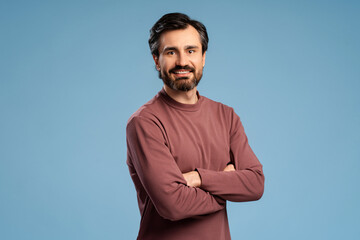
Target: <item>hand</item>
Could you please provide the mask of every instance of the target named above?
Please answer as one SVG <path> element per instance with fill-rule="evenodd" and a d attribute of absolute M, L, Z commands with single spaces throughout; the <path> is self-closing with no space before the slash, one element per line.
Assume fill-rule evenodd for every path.
<path fill-rule="evenodd" d="M 201 179 L 199 173 L 196 171 L 189 171 L 191 172 L 184 173 L 183 176 L 185 179 L 187 183 L 187 186 L 192 187 L 200 187 L 201 185 Z"/>
<path fill-rule="evenodd" d="M 235 166 L 232 164 L 228 164 L 224 169 L 223 171 L 235 171 Z"/>

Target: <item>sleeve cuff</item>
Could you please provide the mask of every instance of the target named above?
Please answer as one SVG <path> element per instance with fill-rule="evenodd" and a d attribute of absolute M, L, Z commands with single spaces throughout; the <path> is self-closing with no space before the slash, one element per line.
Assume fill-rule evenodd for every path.
<path fill-rule="evenodd" d="M 212 180 L 213 182 L 215 178 L 216 177 L 212 175 L 214 175 L 214 171 L 206 169 L 198 168 L 195 170 L 198 171 L 199 174 L 201 179 L 201 184 L 200 188 L 207 190 L 208 187 L 212 185 Z"/>

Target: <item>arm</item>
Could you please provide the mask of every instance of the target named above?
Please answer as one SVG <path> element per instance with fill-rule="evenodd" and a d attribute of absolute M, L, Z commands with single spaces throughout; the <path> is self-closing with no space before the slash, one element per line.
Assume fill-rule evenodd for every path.
<path fill-rule="evenodd" d="M 220 210 L 224 208 L 224 201 L 201 189 L 188 187 L 184 178 L 174 159 L 166 145 L 167 144 L 160 128 L 155 121 L 142 117 L 136 116 L 128 123 L 127 130 L 127 140 L 129 155 L 140 181 L 159 214 L 163 217 L 170 220 L 178 220 L 199 215 L 212 213 Z"/>
<path fill-rule="evenodd" d="M 192 187 L 200 187 L 201 185 L 201 179 L 199 174 L 198 171 L 189 171 L 191 172 L 183 173 L 183 176 L 186 181 L 187 186 Z M 223 171 L 235 171 L 235 166 L 232 164 L 228 164 L 224 169 Z"/>
<path fill-rule="evenodd" d="M 197 170 L 201 178 L 201 188 L 226 200 L 237 202 L 258 200 L 262 196 L 264 189 L 264 176 L 262 170 L 262 166 L 253 152 L 250 147 L 239 117 L 233 112 L 230 134 L 230 150 L 231 162 L 235 167 L 235 171 L 216 171 L 198 168 Z"/>

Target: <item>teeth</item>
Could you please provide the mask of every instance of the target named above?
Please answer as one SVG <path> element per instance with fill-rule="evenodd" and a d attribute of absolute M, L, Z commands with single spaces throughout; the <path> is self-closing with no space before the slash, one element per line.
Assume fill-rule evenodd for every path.
<path fill-rule="evenodd" d="M 176 74 L 180 74 L 189 73 L 189 71 L 183 71 L 179 72 L 175 72 Z"/>

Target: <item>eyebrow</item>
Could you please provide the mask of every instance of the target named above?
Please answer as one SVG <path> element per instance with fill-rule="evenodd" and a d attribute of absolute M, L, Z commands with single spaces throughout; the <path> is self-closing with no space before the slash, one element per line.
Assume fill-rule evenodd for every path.
<path fill-rule="evenodd" d="M 188 45 L 184 48 L 187 50 L 188 49 L 198 49 L 199 47 L 195 45 Z"/>
<path fill-rule="evenodd" d="M 174 47 L 165 47 L 163 50 L 163 52 L 170 51 L 178 50 L 178 48 Z M 199 47 L 195 45 L 187 45 L 186 47 L 185 45 L 185 50 L 192 49 L 198 49 Z"/>
<path fill-rule="evenodd" d="M 175 47 L 165 47 L 163 50 L 163 52 L 169 51 L 173 51 L 178 49 Z"/>

